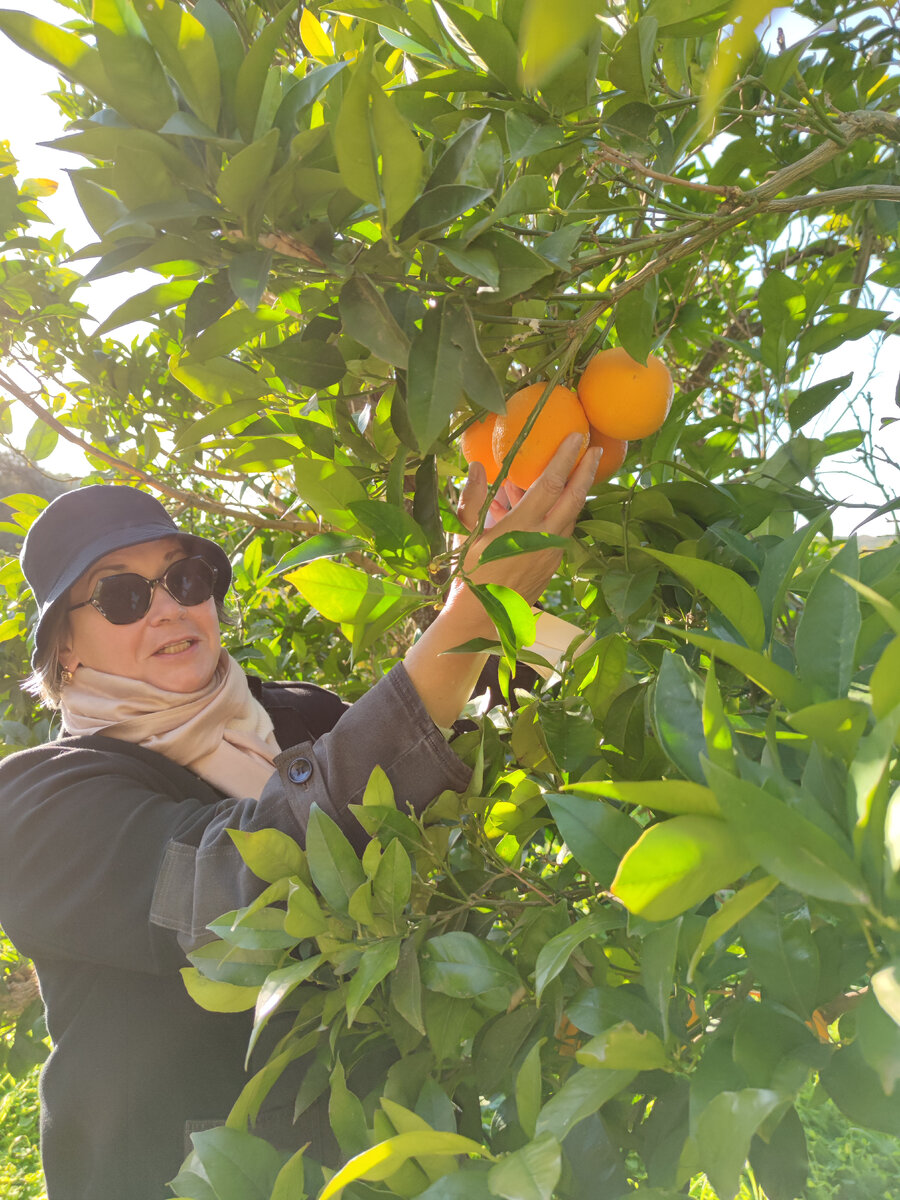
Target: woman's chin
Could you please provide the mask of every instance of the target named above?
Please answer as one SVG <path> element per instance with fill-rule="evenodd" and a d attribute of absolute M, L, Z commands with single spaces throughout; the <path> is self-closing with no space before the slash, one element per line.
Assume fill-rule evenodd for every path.
<path fill-rule="evenodd" d="M 180 693 L 188 693 L 204 689 L 212 679 L 218 662 L 218 650 L 214 655 L 207 646 L 195 642 L 189 650 L 177 653 L 158 653 L 149 660 L 144 678 L 149 683 L 169 691 Z"/>

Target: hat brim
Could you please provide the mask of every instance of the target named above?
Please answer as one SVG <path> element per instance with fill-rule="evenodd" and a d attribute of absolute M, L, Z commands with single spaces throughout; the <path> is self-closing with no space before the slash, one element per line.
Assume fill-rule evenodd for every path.
<path fill-rule="evenodd" d="M 52 616 L 69 590 L 96 561 L 113 551 L 166 538 L 176 537 L 183 540 L 191 550 L 207 559 L 217 572 L 214 593 L 216 601 L 223 601 L 232 581 L 232 568 L 227 555 L 217 543 L 197 535 L 185 532 L 166 522 L 158 521 L 109 531 L 108 535 L 93 542 L 86 552 L 72 560 L 56 582 L 41 608 L 33 633 L 35 645 L 31 660 L 32 666 L 36 670 L 47 651 L 47 636 Z"/>

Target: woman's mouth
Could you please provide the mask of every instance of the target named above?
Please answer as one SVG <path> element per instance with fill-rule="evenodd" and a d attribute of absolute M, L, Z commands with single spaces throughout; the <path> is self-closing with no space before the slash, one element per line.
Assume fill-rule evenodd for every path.
<path fill-rule="evenodd" d="M 155 652 L 155 656 L 178 654 L 190 649 L 194 643 L 194 639 L 187 638 L 180 641 L 171 643 L 164 646 Z"/>

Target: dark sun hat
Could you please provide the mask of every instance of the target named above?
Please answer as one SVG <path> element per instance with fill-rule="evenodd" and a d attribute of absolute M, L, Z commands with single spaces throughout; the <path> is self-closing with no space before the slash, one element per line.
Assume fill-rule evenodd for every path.
<path fill-rule="evenodd" d="M 182 531 L 156 498 L 129 486 L 93 485 L 65 493 L 50 503 L 32 525 L 23 543 L 20 559 L 22 570 L 37 602 L 38 619 L 33 632 L 35 644 L 32 665 L 36 666 L 44 653 L 48 620 L 56 604 L 93 563 L 108 553 L 124 547 L 173 536 L 184 539 L 191 551 L 204 557 L 216 569 L 215 598 L 221 602 L 231 583 L 232 569 L 225 551 L 213 541 Z"/>

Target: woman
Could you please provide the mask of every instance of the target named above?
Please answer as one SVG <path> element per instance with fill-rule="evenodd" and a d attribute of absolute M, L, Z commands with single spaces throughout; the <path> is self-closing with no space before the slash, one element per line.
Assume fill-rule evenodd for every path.
<path fill-rule="evenodd" d="M 50 1200 L 161 1200 L 189 1147 L 190 1131 L 222 1123 L 243 1084 L 250 1015 L 209 1014 L 189 1001 L 179 974 L 187 953 L 208 939 L 207 922 L 252 900 L 263 887 L 239 859 L 227 830 L 276 827 L 303 842 L 309 809 L 314 802 L 361 848 L 364 837 L 351 812 L 376 764 L 386 770 L 399 801 L 421 811 L 441 790 L 465 788 L 469 773 L 439 730 L 456 720 L 483 666 L 484 656 L 442 653 L 470 639 L 495 634 L 478 600 L 462 583 L 402 662 L 352 707 L 312 684 L 271 684 L 247 678 L 220 645 L 219 617 L 232 572 L 224 551 L 211 541 L 181 532 L 157 500 L 129 487 L 92 486 L 59 497 L 36 520 L 23 545 L 22 566 L 38 604 L 33 665 L 46 699 L 62 708 L 62 733 L 57 741 L 12 755 L 0 763 L 0 922 L 19 949 L 36 962 L 54 1048 L 42 1074 L 42 1152 Z M 574 466 L 579 446 L 568 438 L 541 479 L 477 540 L 466 564 L 474 580 L 503 583 L 535 601 L 559 564 L 556 551 L 510 557 L 486 569 L 476 565 L 487 541 L 512 528 L 570 534 L 596 469 L 596 453 Z M 313 1153 L 327 1153 L 330 1137 L 324 1112 L 305 1113 L 303 1127 L 290 1128 L 297 1079 L 284 1076 L 256 1130 L 286 1149 L 310 1141 Z M 487 496 L 483 467 L 473 465 L 459 512 L 470 529 Z"/>

